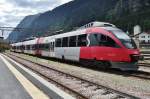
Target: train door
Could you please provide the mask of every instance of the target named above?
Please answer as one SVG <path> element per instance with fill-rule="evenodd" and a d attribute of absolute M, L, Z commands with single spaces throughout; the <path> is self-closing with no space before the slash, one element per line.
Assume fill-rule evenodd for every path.
<path fill-rule="evenodd" d="M 38 55 L 40 55 L 41 57 L 42 52 L 41 48 L 43 47 L 41 45 L 44 39 L 45 38 L 38 38 L 37 41 L 36 45 L 37 43 L 37 49 L 35 50 L 35 54 Z"/>
<path fill-rule="evenodd" d="M 80 47 L 77 46 L 77 42 L 78 36 L 71 36 L 69 37 L 65 37 L 56 39 L 55 50 L 55 54 L 56 58 L 64 59 L 68 60 L 79 61 Z"/>
<path fill-rule="evenodd" d="M 84 59 L 82 60 L 86 59 L 90 59 L 91 55 L 91 53 L 89 45 L 89 41 L 88 36 L 90 35 L 84 34 L 80 35 L 79 34 L 77 46 L 81 47 L 80 48 L 80 60 L 81 60 Z"/>
<path fill-rule="evenodd" d="M 55 40 L 52 40 L 49 45 L 49 57 L 55 57 L 54 46 L 55 48 Z"/>
<path fill-rule="evenodd" d="M 77 46 L 78 36 L 71 36 L 69 37 L 63 38 L 62 46 L 64 47 L 64 53 L 63 51 L 64 55 L 64 58 L 68 60 L 79 61 L 80 49 L 80 48 L 81 47 Z"/>

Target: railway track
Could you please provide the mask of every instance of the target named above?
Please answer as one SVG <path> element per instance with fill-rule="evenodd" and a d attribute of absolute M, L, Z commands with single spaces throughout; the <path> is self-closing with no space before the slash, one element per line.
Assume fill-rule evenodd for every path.
<path fill-rule="evenodd" d="M 141 79 L 146 80 L 150 80 L 150 73 L 149 72 L 141 71 L 137 71 L 133 72 L 127 73 L 127 75 Z"/>
<path fill-rule="evenodd" d="M 150 51 L 146 50 L 148 51 L 141 51 L 142 54 L 150 54 Z"/>
<path fill-rule="evenodd" d="M 141 66 L 150 68 L 150 63 L 139 63 L 138 66 Z"/>
<path fill-rule="evenodd" d="M 150 60 L 150 51 L 141 51 L 141 55 L 145 56 L 144 57 L 144 60 Z"/>
<path fill-rule="evenodd" d="M 51 80 L 61 86 L 74 93 L 78 96 L 87 99 L 139 99 L 139 98 L 122 92 L 112 89 L 102 85 L 100 85 L 91 81 L 86 80 L 72 75 L 70 74 L 65 73 L 49 67 L 48 66 L 39 64 L 23 58 L 18 56 L 12 56 L 12 55 L 4 54 L 11 58 L 25 66 L 31 69 L 37 73 L 43 76 L 47 79 Z"/>
<path fill-rule="evenodd" d="M 113 74 L 121 75 L 125 76 L 132 77 L 144 80 L 150 80 L 150 72 L 148 71 L 142 71 L 144 70 L 140 71 L 142 70 L 136 71 L 128 71 L 130 72 L 126 71 L 125 72 L 118 70 L 114 69 L 110 69 L 106 71 L 107 70 L 103 70 L 96 67 L 92 68 L 94 67 L 91 68 L 91 66 L 89 67 L 85 67 L 85 66 L 83 67 L 93 69 L 97 71 L 98 70 L 99 71 L 108 73 Z M 137 65 L 141 66 L 150 68 L 148 67 L 149 65 L 149 63 L 142 63 L 144 64 L 141 63 Z M 78 66 L 82 64 L 73 64 Z M 13 55 L 15 54 L 9 53 Z M 69 64 L 71 63 L 66 63 Z M 56 61 L 55 59 L 54 61 Z M 140 65 L 141 64 L 143 65 Z"/>

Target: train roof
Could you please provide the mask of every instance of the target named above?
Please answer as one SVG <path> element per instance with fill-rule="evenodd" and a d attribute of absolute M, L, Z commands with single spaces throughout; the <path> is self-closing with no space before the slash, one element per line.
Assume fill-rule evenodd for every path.
<path fill-rule="evenodd" d="M 120 28 L 114 27 L 100 27 L 106 30 L 118 30 L 123 31 L 119 29 Z"/>
<path fill-rule="evenodd" d="M 47 36 L 49 37 L 44 37 L 42 44 L 43 43 L 49 43 L 55 41 L 54 37 L 56 36 Z"/>
<path fill-rule="evenodd" d="M 13 45 L 17 46 L 21 46 L 22 44 L 22 42 L 18 42 L 10 45 L 15 46 Z"/>
<path fill-rule="evenodd" d="M 87 29 L 94 28 L 94 27 L 99 28 L 101 28 L 107 30 L 121 30 L 119 29 L 114 25 L 107 22 L 101 22 L 95 21 L 90 23 L 89 23 L 85 25 L 74 31 L 64 33 L 50 36 L 38 38 L 36 38 L 32 40 L 23 41 L 22 44 L 21 42 L 15 43 L 14 44 L 19 46 L 20 44 L 27 45 L 29 45 L 36 44 L 38 40 L 42 39 L 40 38 L 44 39 L 42 41 L 42 43 L 48 43 L 55 40 L 55 39 L 52 39 L 55 38 L 60 38 L 69 36 L 73 36 L 83 34 L 85 34 Z"/>
<path fill-rule="evenodd" d="M 91 27 L 116 27 L 116 26 L 110 23 L 106 22 L 102 22 L 94 21 L 95 22 L 91 22 L 77 29 L 83 29 Z"/>
<path fill-rule="evenodd" d="M 85 34 L 86 30 L 87 29 L 82 29 L 84 30 L 79 30 L 68 32 L 61 34 L 55 35 L 55 38 L 58 38 L 70 36 L 74 36 L 82 34 Z"/>
<path fill-rule="evenodd" d="M 38 38 L 35 39 L 26 41 L 23 42 L 23 45 L 31 45 L 36 44 Z"/>
<path fill-rule="evenodd" d="M 56 40 L 53 38 L 57 38 L 55 39 L 69 36 L 81 35 L 79 34 L 85 34 L 87 29 L 89 28 L 86 29 L 83 29 L 69 32 L 64 33 L 56 35 L 46 37 L 42 37 L 43 41 L 39 43 L 48 43 Z M 21 43 L 22 42 L 14 43 L 14 45 L 18 46 L 22 44 L 25 45 L 32 45 L 37 43 L 38 39 L 42 39 L 40 38 L 36 38 L 36 39 L 25 41 L 24 41 Z M 119 28 L 113 27 L 99 27 L 97 28 L 102 28 L 108 30 L 116 30 Z"/>

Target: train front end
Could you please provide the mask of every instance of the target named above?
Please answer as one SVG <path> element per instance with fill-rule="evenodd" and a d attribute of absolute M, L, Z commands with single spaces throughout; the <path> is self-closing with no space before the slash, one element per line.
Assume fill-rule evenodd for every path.
<path fill-rule="evenodd" d="M 138 68 L 138 62 L 140 59 L 140 53 L 139 49 L 138 49 L 136 44 L 135 43 L 133 39 L 124 32 L 122 30 L 116 29 L 111 29 L 113 30 L 109 30 L 119 41 L 121 48 L 120 50 L 122 50 L 122 52 L 121 56 L 125 58 L 121 61 L 115 62 L 111 62 L 112 66 L 112 68 L 120 68 L 120 69 L 125 71 L 128 70 L 138 70 L 139 66 Z"/>

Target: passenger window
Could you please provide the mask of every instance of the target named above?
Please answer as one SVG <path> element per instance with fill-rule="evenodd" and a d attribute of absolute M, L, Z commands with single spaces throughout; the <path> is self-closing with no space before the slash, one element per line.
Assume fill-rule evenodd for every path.
<path fill-rule="evenodd" d="M 39 49 L 44 50 L 45 50 L 45 44 L 40 44 L 39 47 Z"/>
<path fill-rule="evenodd" d="M 68 47 L 68 37 L 64 37 L 62 43 L 62 47 Z"/>
<path fill-rule="evenodd" d="M 101 35 L 100 44 L 100 45 L 105 46 L 107 46 L 108 45 L 107 36 L 103 35 Z"/>
<path fill-rule="evenodd" d="M 35 49 L 39 49 L 39 45 L 37 44 L 35 44 Z"/>
<path fill-rule="evenodd" d="M 101 46 L 114 47 L 119 47 L 113 39 L 105 35 L 101 34 L 97 34 L 99 33 L 95 34 L 91 34 L 89 37 L 90 41 L 90 46 Z"/>
<path fill-rule="evenodd" d="M 35 50 L 35 45 L 32 45 L 32 50 Z"/>
<path fill-rule="evenodd" d="M 76 47 L 76 44 L 77 36 L 71 36 L 69 40 L 69 47 Z"/>
<path fill-rule="evenodd" d="M 97 39 L 99 38 L 99 39 L 101 38 L 97 36 L 101 36 L 97 34 L 90 34 L 89 38 L 90 40 L 90 46 L 99 46 L 99 41 L 101 41 Z"/>
<path fill-rule="evenodd" d="M 45 44 L 45 50 L 49 50 L 49 46 L 50 48 L 49 44 Z"/>
<path fill-rule="evenodd" d="M 30 50 L 30 45 L 27 45 L 27 50 Z"/>
<path fill-rule="evenodd" d="M 81 46 L 87 46 L 87 35 L 85 34 L 81 35 L 79 35 L 78 38 L 78 44 L 79 48 Z"/>
<path fill-rule="evenodd" d="M 113 39 L 107 36 L 103 35 L 101 35 L 101 40 L 100 44 L 101 46 L 114 47 L 119 47 Z"/>
<path fill-rule="evenodd" d="M 62 43 L 61 39 L 56 39 L 56 45 L 54 46 L 59 47 L 61 47 L 61 43 Z"/>

